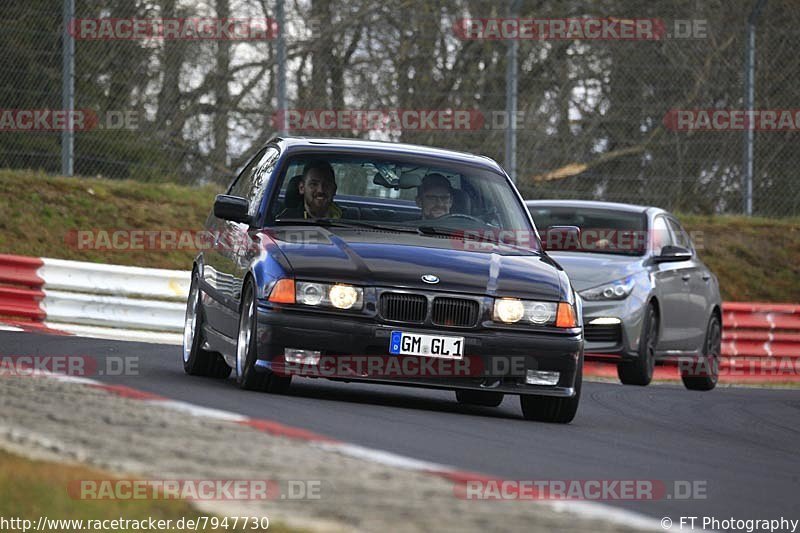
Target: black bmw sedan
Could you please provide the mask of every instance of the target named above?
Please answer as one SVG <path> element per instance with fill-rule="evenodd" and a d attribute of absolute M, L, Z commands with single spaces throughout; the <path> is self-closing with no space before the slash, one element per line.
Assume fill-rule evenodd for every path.
<path fill-rule="evenodd" d="M 516 188 L 498 164 L 489 158 L 420 146 L 342 139 L 274 138 L 255 154 L 223 195 L 218 195 L 205 227 L 214 242 L 195 259 L 184 330 L 183 365 L 188 374 L 227 378 L 233 370 L 240 388 L 278 393 L 290 392 L 292 378 L 319 378 L 450 389 L 461 403 L 498 407 L 505 395 L 519 395 L 524 418 L 566 424 L 575 417 L 580 397 L 584 345 L 581 304 L 565 272 L 543 250 L 533 222 Z"/>

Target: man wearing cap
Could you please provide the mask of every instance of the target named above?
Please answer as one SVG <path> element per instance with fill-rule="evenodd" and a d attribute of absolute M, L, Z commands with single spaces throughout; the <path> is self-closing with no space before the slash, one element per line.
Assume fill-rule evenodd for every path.
<path fill-rule="evenodd" d="M 450 214 L 453 200 L 452 187 L 451 183 L 444 175 L 437 173 L 431 173 L 424 177 L 418 189 L 416 200 L 417 205 L 421 208 L 423 220 L 436 219 Z"/>

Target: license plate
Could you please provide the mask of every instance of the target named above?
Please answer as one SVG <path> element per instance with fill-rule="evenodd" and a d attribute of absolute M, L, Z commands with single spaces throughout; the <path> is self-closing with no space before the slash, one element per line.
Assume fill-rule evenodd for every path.
<path fill-rule="evenodd" d="M 463 357 L 464 337 L 441 336 L 411 333 L 396 331 L 392 331 L 390 339 L 389 352 L 396 355 L 412 355 L 432 357 L 452 359 L 460 359 Z"/>

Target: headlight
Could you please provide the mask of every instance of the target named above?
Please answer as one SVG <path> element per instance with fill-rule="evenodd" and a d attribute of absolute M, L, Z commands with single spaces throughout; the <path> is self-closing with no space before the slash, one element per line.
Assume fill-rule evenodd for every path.
<path fill-rule="evenodd" d="M 345 285 L 334 285 L 329 292 L 329 297 L 333 306 L 340 309 L 350 309 L 359 301 L 359 290 L 351 286 Z"/>
<path fill-rule="evenodd" d="M 634 285 L 633 277 L 629 277 L 624 279 L 615 281 L 611 283 L 603 285 L 580 292 L 581 297 L 585 300 L 591 301 L 608 300 L 621 300 L 629 296 L 633 289 Z"/>
<path fill-rule="evenodd" d="M 494 311 L 494 319 L 506 323 L 515 323 L 519 321 L 523 318 L 525 311 L 524 305 L 521 300 L 507 299 L 500 299 L 495 300 Z"/>
<path fill-rule="evenodd" d="M 297 288 L 296 301 L 302 304 L 316 306 L 322 303 L 323 297 L 324 299 L 325 288 L 322 284 L 314 283 L 298 283 Z"/>
<path fill-rule="evenodd" d="M 542 326 L 576 327 L 574 308 L 569 303 L 545 302 L 504 298 L 494 300 L 493 320 L 508 324 L 521 323 Z"/>
<path fill-rule="evenodd" d="M 345 310 L 350 309 L 359 310 L 363 305 L 363 289 L 361 288 L 343 284 L 334 284 L 311 282 L 296 282 L 296 300 L 298 304 L 320 307 L 331 307 Z"/>

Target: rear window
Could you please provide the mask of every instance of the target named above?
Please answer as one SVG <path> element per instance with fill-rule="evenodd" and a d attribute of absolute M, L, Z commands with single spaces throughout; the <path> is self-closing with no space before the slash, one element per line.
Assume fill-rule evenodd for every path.
<path fill-rule="evenodd" d="M 529 209 L 537 227 L 541 232 L 547 248 L 552 250 L 631 255 L 643 255 L 647 248 L 647 219 L 644 213 L 634 213 L 610 209 L 584 208 L 568 206 L 533 206 Z M 548 229 L 559 226 L 577 226 L 581 231 L 579 242 L 561 243 L 548 242 Z"/>

